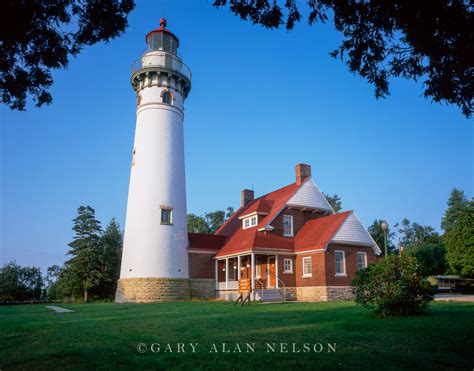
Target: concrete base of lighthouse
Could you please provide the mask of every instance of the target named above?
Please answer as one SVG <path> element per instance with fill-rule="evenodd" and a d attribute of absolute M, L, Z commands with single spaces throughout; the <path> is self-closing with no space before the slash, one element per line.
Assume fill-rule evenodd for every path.
<path fill-rule="evenodd" d="M 118 280 L 116 295 L 115 301 L 119 303 L 131 302 L 140 303 L 173 301 L 184 301 L 194 299 L 214 299 L 216 294 L 214 279 L 189 279 L 167 278 L 126 278 Z"/>

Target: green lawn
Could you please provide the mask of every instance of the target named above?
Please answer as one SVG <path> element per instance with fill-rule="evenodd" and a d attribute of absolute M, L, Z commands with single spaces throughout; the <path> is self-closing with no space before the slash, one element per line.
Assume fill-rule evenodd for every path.
<path fill-rule="evenodd" d="M 461 369 L 472 370 L 474 366 L 474 303 L 434 302 L 428 315 L 417 317 L 388 319 L 374 318 L 367 311 L 348 302 L 272 304 L 268 305 L 254 304 L 244 307 L 234 307 L 230 302 L 180 302 L 148 304 L 94 304 L 60 305 L 65 308 L 74 309 L 74 313 L 57 314 L 41 305 L 0 306 L 0 370 L 16 369 L 111 368 L 197 369 L 288 369 L 343 368 L 398 369 L 402 368 L 435 369 Z M 149 347 L 154 343 L 172 343 L 175 351 L 176 343 L 199 343 L 194 354 L 188 345 L 185 353 L 138 353 L 137 344 L 144 343 Z M 255 353 L 209 353 L 212 343 L 228 343 L 232 349 L 239 342 L 244 352 L 246 343 L 255 343 Z M 297 343 L 301 353 L 266 353 L 266 343 L 290 343 Z M 326 349 L 320 353 L 303 353 L 303 343 L 322 343 Z M 336 352 L 327 352 L 326 343 L 336 343 Z"/>

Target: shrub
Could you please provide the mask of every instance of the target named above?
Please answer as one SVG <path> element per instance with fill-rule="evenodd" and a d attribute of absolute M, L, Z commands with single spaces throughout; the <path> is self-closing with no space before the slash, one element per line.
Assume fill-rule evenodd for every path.
<path fill-rule="evenodd" d="M 383 316 L 406 315 L 411 315 L 420 314 L 426 311 L 429 303 L 433 298 L 433 290 L 430 284 L 424 279 L 420 265 L 414 257 L 403 254 L 398 256 L 390 255 L 377 263 L 369 265 L 366 269 L 360 270 L 357 274 L 352 283 L 356 303 L 370 309 Z"/>

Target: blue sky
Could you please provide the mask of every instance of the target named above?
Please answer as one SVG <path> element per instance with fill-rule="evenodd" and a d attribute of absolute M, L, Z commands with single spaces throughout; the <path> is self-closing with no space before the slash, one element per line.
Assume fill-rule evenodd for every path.
<path fill-rule="evenodd" d="M 323 192 L 340 195 L 344 209 L 354 209 L 367 227 L 376 218 L 386 218 L 391 225 L 404 218 L 438 228 L 452 187 L 463 188 L 470 197 L 474 194 L 474 123 L 463 117 L 458 108 L 431 103 L 422 97 L 422 85 L 403 80 L 392 80 L 390 98 L 375 101 L 372 86 L 349 72 L 344 64 L 327 56 L 339 44 L 340 37 L 329 24 L 310 27 L 302 22 L 291 33 L 284 30 L 270 31 L 240 20 L 227 10 L 211 7 L 212 1 L 138 1 L 125 34 L 109 43 L 87 48 L 64 70 L 54 72 L 53 105 L 39 109 L 30 104 L 25 112 L 15 112 L 1 105 L 0 264 L 14 259 L 20 264 L 45 267 L 62 263 L 73 235 L 71 222 L 79 205 L 88 204 L 95 208 L 99 219 L 105 224 L 114 216 L 124 225 L 135 120 L 135 97 L 129 81 L 131 64 L 145 50 L 145 33 L 159 26 L 159 19 L 164 12 L 169 27 L 181 40 L 180 52 L 193 73 L 192 90 L 186 102 L 185 139 L 188 211 L 198 214 L 230 206 L 239 207 L 241 189 L 254 187 L 257 197 L 294 181 L 294 164 L 301 162 L 312 164 L 314 179 Z"/>

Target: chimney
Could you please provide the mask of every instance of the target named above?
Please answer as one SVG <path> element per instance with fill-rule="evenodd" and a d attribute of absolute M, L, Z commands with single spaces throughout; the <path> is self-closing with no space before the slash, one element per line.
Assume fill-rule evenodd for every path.
<path fill-rule="evenodd" d="M 254 191 L 252 190 L 244 189 L 242 192 L 242 200 L 241 205 L 242 207 L 249 203 L 249 202 L 254 200 Z"/>
<path fill-rule="evenodd" d="M 305 179 L 310 178 L 311 178 L 311 166 L 306 164 L 297 164 L 295 168 L 296 172 L 296 184 L 299 185 L 303 183 Z"/>

